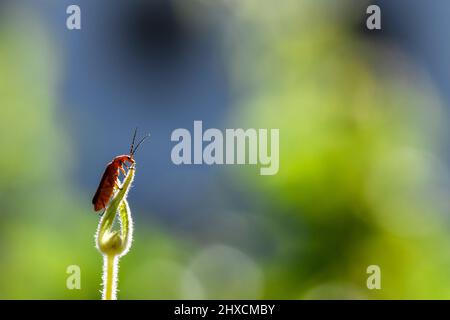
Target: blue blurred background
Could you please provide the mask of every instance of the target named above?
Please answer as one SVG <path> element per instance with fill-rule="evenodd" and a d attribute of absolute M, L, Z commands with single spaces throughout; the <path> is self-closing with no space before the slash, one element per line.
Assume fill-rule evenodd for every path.
<path fill-rule="evenodd" d="M 106 164 L 116 155 L 128 152 L 133 127 L 152 134 L 137 155 L 137 176 L 129 198 L 135 222 L 135 239 L 130 253 L 121 260 L 119 299 L 175 299 L 344 298 L 359 299 L 450 298 L 449 174 L 448 113 L 450 85 L 448 36 L 450 9 L 448 1 L 287 0 L 280 3 L 263 0 L 228 1 L 178 0 L 88 1 L 0 0 L 0 146 L 2 151 L 0 189 L 0 299 L 98 299 L 101 279 L 101 257 L 93 245 L 98 216 L 92 212 L 91 199 Z M 254 166 L 175 166 L 171 161 L 171 132 L 178 127 L 192 130 L 193 120 L 202 120 L 205 128 L 280 128 L 280 172 L 274 176 L 261 176 Z M 382 30 L 369 31 L 365 27 L 367 5 L 377 3 L 382 9 Z M 66 9 L 71 3 L 81 6 L 82 30 L 66 29 Z M 72 264 L 81 266 L 82 290 L 66 289 L 66 267 Z M 373 263 L 382 267 L 382 290 L 368 290 L 366 268 Z"/>

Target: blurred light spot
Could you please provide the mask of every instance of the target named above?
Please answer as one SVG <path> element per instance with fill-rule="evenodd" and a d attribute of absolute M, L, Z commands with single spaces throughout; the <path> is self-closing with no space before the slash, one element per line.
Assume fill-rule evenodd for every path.
<path fill-rule="evenodd" d="M 183 278 L 181 282 L 180 292 L 182 299 L 200 300 L 206 298 L 204 290 L 200 282 L 193 272 L 187 269 L 184 273 Z"/>
<path fill-rule="evenodd" d="M 405 147 L 384 152 L 375 162 L 374 166 L 368 177 L 368 197 L 376 209 L 375 211 L 379 224 L 388 230 L 404 235 L 420 235 L 434 233 L 439 226 L 438 218 L 439 208 L 443 209 L 447 200 L 445 195 L 448 191 L 448 173 L 446 168 L 435 156 L 417 148 Z"/>
<path fill-rule="evenodd" d="M 213 245 L 200 252 L 193 260 L 189 268 L 190 273 L 185 274 L 183 286 L 188 287 L 193 275 L 198 278 L 203 287 L 205 298 L 210 299 L 256 299 L 261 298 L 263 283 L 263 275 L 258 265 L 248 256 L 242 252 L 234 248 L 223 245 Z"/>

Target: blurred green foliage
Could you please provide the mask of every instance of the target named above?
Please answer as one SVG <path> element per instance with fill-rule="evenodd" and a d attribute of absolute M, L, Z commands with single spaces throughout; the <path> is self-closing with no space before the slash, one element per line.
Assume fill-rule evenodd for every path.
<path fill-rule="evenodd" d="M 236 29 L 264 30 L 268 32 L 239 33 L 234 51 L 236 90 L 241 96 L 233 123 L 244 117 L 249 127 L 280 128 L 280 172 L 272 178 L 245 176 L 266 195 L 262 206 L 273 230 L 273 238 L 278 244 L 269 263 L 269 282 L 266 293 L 269 298 L 449 298 L 449 257 L 443 253 L 450 243 L 446 231 L 449 223 L 444 215 L 447 202 L 444 186 L 446 169 L 437 156 L 444 120 L 443 111 L 423 75 L 397 49 L 366 39 L 352 29 L 356 22 L 349 16 L 353 11 L 329 10 L 329 2 L 292 1 L 279 7 L 254 1 L 246 1 L 246 11 L 235 10 L 239 21 Z M 382 271 L 382 290 L 369 291 L 366 286 L 366 267 L 372 264 L 379 265 Z M 314 4 L 315 10 L 303 11 Z"/>

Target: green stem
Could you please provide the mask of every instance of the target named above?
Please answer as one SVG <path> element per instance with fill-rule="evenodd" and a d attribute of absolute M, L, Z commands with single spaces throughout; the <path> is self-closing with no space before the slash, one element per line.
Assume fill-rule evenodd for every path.
<path fill-rule="evenodd" d="M 115 195 L 106 209 L 106 212 L 100 220 L 97 230 L 96 237 L 96 244 L 98 249 L 102 254 L 104 258 L 103 271 L 103 289 L 102 296 L 103 300 L 116 300 L 117 296 L 118 266 L 119 258 L 127 253 L 131 245 L 132 240 L 133 226 L 130 209 L 126 198 L 134 177 L 135 172 L 135 168 L 131 167 L 119 191 Z M 118 211 L 119 213 L 120 231 L 113 230 L 113 226 Z"/>
<path fill-rule="evenodd" d="M 118 257 L 113 255 L 104 255 L 104 273 L 103 282 L 104 280 L 103 287 L 103 300 L 117 300 L 116 290 L 117 292 L 117 277 Z"/>

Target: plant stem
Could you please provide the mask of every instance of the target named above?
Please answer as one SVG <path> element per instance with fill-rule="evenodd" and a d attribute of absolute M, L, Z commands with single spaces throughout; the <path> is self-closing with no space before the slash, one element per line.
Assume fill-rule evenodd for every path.
<path fill-rule="evenodd" d="M 104 275 L 103 279 L 104 283 L 103 284 L 103 300 L 117 300 L 116 290 L 117 292 L 117 268 L 118 266 L 117 261 L 118 257 L 114 255 L 104 255 Z"/>
<path fill-rule="evenodd" d="M 131 212 L 126 198 L 134 177 L 135 167 L 130 167 L 121 188 L 114 196 L 99 222 L 96 235 L 96 244 L 98 249 L 103 256 L 104 260 L 103 265 L 103 276 L 102 274 L 103 283 L 102 300 L 117 300 L 118 265 L 119 259 L 127 253 L 130 248 L 132 241 L 133 225 L 131 217 Z M 120 231 L 114 231 L 113 226 L 118 211 L 119 213 Z"/>

